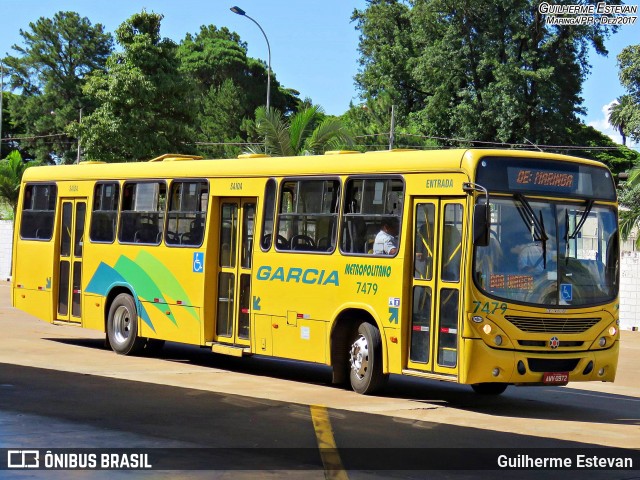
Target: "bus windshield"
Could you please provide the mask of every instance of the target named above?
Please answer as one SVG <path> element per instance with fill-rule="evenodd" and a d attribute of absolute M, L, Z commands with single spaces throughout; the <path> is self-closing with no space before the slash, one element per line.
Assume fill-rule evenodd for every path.
<path fill-rule="evenodd" d="M 489 245 L 474 247 L 474 282 L 483 292 L 497 299 L 546 307 L 565 306 L 574 307 L 600 304 L 614 299 L 618 292 L 619 246 L 616 209 L 611 206 L 597 205 L 591 200 L 564 202 L 533 199 L 519 193 L 511 196 L 490 197 L 491 231 Z"/>

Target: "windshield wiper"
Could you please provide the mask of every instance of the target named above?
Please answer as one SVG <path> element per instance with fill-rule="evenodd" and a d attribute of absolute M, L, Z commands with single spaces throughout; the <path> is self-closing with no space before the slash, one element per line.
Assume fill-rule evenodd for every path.
<path fill-rule="evenodd" d="M 542 245 L 543 264 L 543 268 L 546 269 L 546 245 L 548 238 L 544 225 L 542 211 L 539 211 L 539 218 L 537 218 L 533 209 L 524 195 L 520 193 L 516 193 L 513 197 L 520 203 L 520 207 L 516 205 L 523 220 L 526 224 L 532 228 L 532 236 L 534 241 L 541 241 Z"/>
<path fill-rule="evenodd" d="M 581 217 L 578 223 L 575 227 L 573 233 L 568 234 L 568 225 L 567 230 L 568 239 L 575 239 L 578 234 L 586 221 L 591 211 L 594 204 L 594 200 L 588 198 L 586 208 Z M 566 212 L 568 216 L 568 208 Z"/>
<path fill-rule="evenodd" d="M 534 211 L 526 198 L 521 194 L 519 193 L 514 195 L 517 201 L 520 202 L 521 206 L 517 207 L 523 219 L 527 225 L 534 228 L 534 232 L 537 238 L 533 239 L 546 242 L 548 239 L 542 219 L 542 211 L 540 211 L 540 219 L 537 218 Z"/>

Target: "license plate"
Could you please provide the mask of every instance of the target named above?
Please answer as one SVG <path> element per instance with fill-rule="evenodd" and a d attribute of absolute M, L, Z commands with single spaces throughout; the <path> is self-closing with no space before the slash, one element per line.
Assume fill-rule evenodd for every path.
<path fill-rule="evenodd" d="M 569 380 L 569 372 L 548 372 L 544 373 L 543 380 L 543 384 L 556 385 L 566 385 Z"/>

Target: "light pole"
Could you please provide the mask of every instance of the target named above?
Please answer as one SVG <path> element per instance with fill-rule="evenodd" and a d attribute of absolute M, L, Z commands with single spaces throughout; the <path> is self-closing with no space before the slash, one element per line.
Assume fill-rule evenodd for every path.
<path fill-rule="evenodd" d="M 270 81 L 271 73 L 271 56 L 270 45 L 266 34 L 263 29 L 257 21 L 251 17 L 247 15 L 245 11 L 237 6 L 229 8 L 232 12 L 247 18 L 256 24 L 261 31 L 266 41 L 268 50 L 268 70 L 267 93 L 266 107 L 268 111 L 270 107 L 270 87 L 271 79 Z"/>
<path fill-rule="evenodd" d="M 77 153 L 76 164 L 80 164 L 81 152 L 81 143 L 80 134 L 78 134 L 77 145 Z M 79 126 L 81 125 L 82 117 L 82 107 L 80 107 L 79 112 Z"/>

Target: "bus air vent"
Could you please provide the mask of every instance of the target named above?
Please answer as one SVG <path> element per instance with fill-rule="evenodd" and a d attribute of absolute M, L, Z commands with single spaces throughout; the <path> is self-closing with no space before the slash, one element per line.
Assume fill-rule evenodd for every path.
<path fill-rule="evenodd" d="M 599 318 L 544 318 L 513 316 L 505 316 L 506 319 L 523 332 L 540 333 L 581 333 L 586 331 L 602 320 Z"/>
<path fill-rule="evenodd" d="M 527 359 L 530 371 L 538 373 L 553 372 L 572 372 L 576 367 L 578 365 L 579 359 L 551 359 L 531 358 Z"/>

